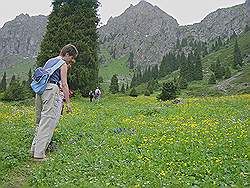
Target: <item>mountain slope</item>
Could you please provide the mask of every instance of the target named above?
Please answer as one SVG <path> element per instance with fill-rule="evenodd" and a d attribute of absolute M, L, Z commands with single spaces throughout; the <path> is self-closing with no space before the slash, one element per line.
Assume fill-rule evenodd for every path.
<path fill-rule="evenodd" d="M 25 57 L 25 56 L 32 57 L 36 55 L 37 54 L 42 37 L 46 29 L 47 19 L 47 17 L 42 15 L 38 16 L 33 16 L 31 17 L 27 14 L 21 14 L 11 21 L 6 23 L 5 24 L 0 30 L 0 55 L 13 54 L 19 54 Z"/>
<path fill-rule="evenodd" d="M 114 58 L 122 56 L 132 52 L 135 54 L 135 61 L 139 64 L 155 64 L 159 63 L 156 57 L 163 56 L 168 49 L 174 47 L 176 41 L 175 37 L 177 33 L 179 25 L 175 19 L 164 12 L 159 8 L 157 6 L 153 6 L 145 1 L 141 1 L 140 3 L 134 6 L 132 5 L 121 15 L 115 18 L 111 18 L 106 25 L 99 29 L 100 39 L 100 49 L 108 49 Z"/>
<path fill-rule="evenodd" d="M 99 29 L 100 39 L 100 50 L 109 51 L 111 55 L 115 58 L 126 55 L 130 52 L 134 52 L 134 59 L 137 65 L 142 65 L 142 66 L 158 64 L 166 53 L 172 50 L 176 43 L 177 39 L 189 38 L 191 37 L 197 40 L 209 41 L 219 36 L 224 37 L 230 37 L 234 31 L 238 34 L 244 30 L 246 23 L 246 19 L 247 13 L 246 8 L 246 4 L 243 4 L 228 8 L 219 9 L 216 11 L 211 13 L 200 22 L 193 25 L 183 26 L 179 26 L 176 20 L 157 7 L 150 4 L 142 0 L 138 5 L 134 6 L 131 5 L 123 14 L 115 18 L 111 18 L 105 26 L 103 26 Z"/>

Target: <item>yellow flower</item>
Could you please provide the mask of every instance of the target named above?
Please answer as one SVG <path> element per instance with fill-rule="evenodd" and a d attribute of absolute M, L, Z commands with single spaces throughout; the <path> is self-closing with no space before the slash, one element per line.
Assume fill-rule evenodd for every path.
<path fill-rule="evenodd" d="M 166 175 L 164 171 L 162 169 L 160 173 L 161 176 L 165 176 Z"/>

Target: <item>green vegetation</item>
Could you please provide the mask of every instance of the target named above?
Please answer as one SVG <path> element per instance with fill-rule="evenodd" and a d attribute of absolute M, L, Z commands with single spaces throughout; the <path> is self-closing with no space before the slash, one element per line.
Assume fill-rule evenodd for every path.
<path fill-rule="evenodd" d="M 103 81 L 111 80 L 112 75 L 117 74 L 117 75 L 123 77 L 127 82 L 130 78 L 130 72 L 127 64 L 128 62 L 128 58 L 129 57 L 125 56 L 118 59 L 113 59 L 111 63 L 102 64 L 100 65 L 99 76 L 103 78 L 105 80 Z"/>
<path fill-rule="evenodd" d="M 233 65 L 234 57 L 234 50 L 235 40 L 232 40 L 232 41 L 219 50 L 206 56 L 202 59 L 202 64 L 206 71 L 208 71 L 209 67 L 212 63 L 217 61 L 218 57 L 223 65 L 228 65 L 232 66 Z M 250 30 L 249 32 L 243 33 L 238 37 L 238 44 L 241 51 L 242 58 L 243 57 L 250 53 L 250 42 L 249 44 L 250 38 Z"/>
<path fill-rule="evenodd" d="M 99 65 L 98 58 L 98 35 L 96 29 L 99 22 L 99 19 L 97 15 L 97 10 L 99 6 L 99 2 L 96 0 L 54 0 L 52 4 L 53 4 L 53 10 L 49 17 L 46 33 L 41 44 L 41 50 L 37 58 L 37 65 L 42 66 L 50 58 L 58 55 L 62 47 L 69 43 L 71 43 L 75 45 L 79 51 L 79 54 L 77 58 L 77 62 L 72 68 L 70 72 L 69 78 L 69 82 L 71 89 L 80 91 L 83 96 L 88 96 L 89 91 L 97 86 L 98 82 L 98 69 Z"/>
<path fill-rule="evenodd" d="M 136 98 L 113 96 L 104 98 L 97 103 L 90 103 L 88 99 L 80 98 L 72 101 L 74 109 L 73 114 L 64 114 L 55 131 L 53 142 L 55 150 L 48 153 L 49 160 L 43 163 L 33 163 L 29 156 L 29 152 L 35 121 L 34 107 L 29 105 L 29 102 L 19 103 L 0 103 L 1 107 L 0 112 L 0 187 L 145 187 L 249 187 L 249 175 L 248 144 L 249 111 L 247 106 L 250 102 L 250 95 L 223 97 L 182 99 L 183 104 L 174 104 L 170 101 L 166 102 L 157 101 L 155 97 L 140 96 Z"/>
<path fill-rule="evenodd" d="M 15 55 L 17 56 L 12 56 L 11 59 L 16 62 L 19 62 L 14 65 L 10 67 L 6 68 L 0 69 L 0 78 L 1 80 L 5 72 L 6 72 L 6 76 L 7 82 L 8 84 L 13 74 L 17 75 L 15 76 L 19 78 L 20 78 L 21 81 L 29 79 L 28 78 L 28 72 L 30 69 L 33 70 L 35 66 L 34 59 L 26 59 L 20 56 Z"/>

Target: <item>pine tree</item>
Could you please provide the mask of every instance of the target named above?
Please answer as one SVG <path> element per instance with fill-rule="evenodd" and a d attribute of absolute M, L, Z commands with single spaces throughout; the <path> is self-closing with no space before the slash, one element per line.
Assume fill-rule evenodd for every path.
<path fill-rule="evenodd" d="M 16 80 L 15 74 L 13 74 L 10 82 L 10 85 L 14 83 Z"/>
<path fill-rule="evenodd" d="M 153 94 L 155 86 L 155 82 L 156 81 L 153 80 L 149 81 L 147 85 L 147 90 L 151 93 L 149 94 Z"/>
<path fill-rule="evenodd" d="M 186 79 L 187 78 L 181 77 L 180 76 L 178 83 L 178 87 L 181 89 L 186 89 L 188 87 L 188 83 Z"/>
<path fill-rule="evenodd" d="M 126 91 L 130 90 L 129 89 L 129 86 L 127 82 L 126 87 Z"/>
<path fill-rule="evenodd" d="M 194 72 L 195 67 L 194 63 L 195 59 L 194 55 L 191 51 L 188 56 L 187 63 L 186 77 L 185 75 L 184 79 L 185 77 L 188 82 L 193 81 L 195 77 Z"/>
<path fill-rule="evenodd" d="M 223 45 L 220 35 L 218 38 L 218 45 L 219 47 L 223 46 Z"/>
<path fill-rule="evenodd" d="M 214 72 L 216 79 L 222 79 L 225 73 L 224 67 L 222 66 L 220 61 L 218 57 L 215 65 L 215 72 Z"/>
<path fill-rule="evenodd" d="M 180 77 L 186 80 L 187 80 L 188 76 L 188 63 L 186 58 L 184 54 L 184 53 L 181 54 L 180 63 Z"/>
<path fill-rule="evenodd" d="M 133 52 L 130 52 L 128 60 L 129 68 L 130 69 L 134 69 L 134 56 Z"/>
<path fill-rule="evenodd" d="M 181 45 L 183 47 L 187 46 L 187 39 L 185 37 L 183 40 L 182 38 Z"/>
<path fill-rule="evenodd" d="M 138 94 L 135 88 L 132 88 L 131 92 L 130 92 L 129 96 L 133 97 L 137 97 L 138 95 Z"/>
<path fill-rule="evenodd" d="M 152 71 L 152 75 L 153 79 L 157 79 L 159 76 L 159 74 L 158 65 L 154 65 L 156 66 L 153 66 Z"/>
<path fill-rule="evenodd" d="M 227 79 L 231 77 L 231 72 L 229 66 L 226 66 L 225 71 L 225 73 L 224 78 Z"/>
<path fill-rule="evenodd" d="M 136 77 L 135 72 L 134 74 L 131 81 L 130 86 L 132 88 L 136 86 L 137 85 L 136 81 Z"/>
<path fill-rule="evenodd" d="M 179 49 L 181 48 L 181 46 L 179 38 L 177 38 L 176 44 L 176 48 Z"/>
<path fill-rule="evenodd" d="M 93 88 L 97 86 L 98 80 L 98 70 L 99 68 L 97 51 L 98 53 L 98 35 L 96 29 L 99 22 L 99 19 L 97 15 L 97 9 L 99 5 L 98 0 L 54 0 L 52 13 L 49 16 L 47 30 L 40 47 L 40 52 L 37 58 L 37 65 L 42 66 L 48 59 L 52 57 L 57 56 L 63 46 L 69 43 L 73 44 L 78 48 L 79 54 L 77 61 L 72 67 L 69 77 L 69 84 L 73 90 L 80 90 L 81 94 L 87 96 L 89 91 Z"/>
<path fill-rule="evenodd" d="M 243 63 L 242 64 L 242 60 L 243 62 L 240 49 L 238 45 L 237 39 L 235 40 L 234 51 L 234 55 L 233 68 L 235 69 L 239 67 L 242 67 Z"/>
<path fill-rule="evenodd" d="M 194 71 L 194 80 L 201 80 L 203 79 L 203 75 L 202 68 L 201 58 L 198 52 L 195 52 L 195 56 Z"/>
<path fill-rule="evenodd" d="M 113 75 L 111 79 L 111 83 L 109 89 L 112 94 L 118 93 L 119 91 L 118 79 L 116 74 L 114 75 Z"/>
<path fill-rule="evenodd" d="M 216 84 L 216 78 L 214 73 L 212 73 L 208 81 L 209 84 Z"/>
<path fill-rule="evenodd" d="M 0 86 L 0 91 L 5 91 L 7 87 L 6 74 L 6 73 L 5 71 L 1 81 L 0 85 L 1 87 Z"/>
<path fill-rule="evenodd" d="M 171 82 L 167 82 L 163 84 L 162 91 L 160 95 L 159 94 L 158 99 L 160 99 L 164 101 L 169 100 L 175 99 L 177 95 L 177 87 Z"/>
<path fill-rule="evenodd" d="M 247 24 L 244 31 L 246 32 L 250 31 L 250 28 Z"/>
<path fill-rule="evenodd" d="M 144 93 L 145 96 L 150 96 L 151 93 L 147 88 Z"/>
<path fill-rule="evenodd" d="M 125 86 L 123 82 L 121 89 L 120 90 L 121 93 L 125 94 Z"/>

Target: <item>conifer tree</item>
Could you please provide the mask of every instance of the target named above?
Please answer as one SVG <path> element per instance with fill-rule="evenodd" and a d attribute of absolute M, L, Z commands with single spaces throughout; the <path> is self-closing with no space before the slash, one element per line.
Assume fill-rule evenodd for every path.
<path fill-rule="evenodd" d="M 194 71 L 195 67 L 194 64 L 195 58 L 193 53 L 191 51 L 188 56 L 187 62 L 187 66 L 186 75 L 184 78 L 186 78 L 186 79 L 188 82 L 193 81 L 195 77 L 194 75 Z"/>
<path fill-rule="evenodd" d="M 151 93 L 149 94 L 153 94 L 155 86 L 155 81 L 154 80 L 150 80 L 147 85 L 147 90 Z"/>
<path fill-rule="evenodd" d="M 184 54 L 184 53 L 181 54 L 180 63 L 180 77 L 186 80 L 187 80 L 188 74 L 188 63 L 186 58 Z"/>
<path fill-rule="evenodd" d="M 138 95 L 138 94 L 135 88 L 132 88 L 130 93 L 129 96 L 133 97 L 137 97 Z"/>
<path fill-rule="evenodd" d="M 209 84 L 216 84 L 216 78 L 214 73 L 212 73 L 208 81 Z"/>
<path fill-rule="evenodd" d="M 160 99 L 164 101 L 169 100 L 175 99 L 177 95 L 177 87 L 171 82 L 167 82 L 163 84 L 162 91 L 160 95 L 159 94 L 158 99 Z"/>
<path fill-rule="evenodd" d="M 246 32 L 250 31 L 250 26 L 246 25 L 244 32 L 245 31 Z"/>
<path fill-rule="evenodd" d="M 229 66 L 226 66 L 225 71 L 225 73 L 224 78 L 227 79 L 231 77 L 231 72 Z"/>
<path fill-rule="evenodd" d="M 196 52 L 195 55 L 194 71 L 194 80 L 201 80 L 203 79 L 203 75 L 202 68 L 201 58 L 198 52 Z"/>
<path fill-rule="evenodd" d="M 152 75 L 153 79 L 157 79 L 159 75 L 158 65 L 154 65 L 156 66 L 153 66 L 152 71 Z"/>
<path fill-rule="evenodd" d="M 114 75 L 113 75 L 111 79 L 111 83 L 109 89 L 112 94 L 118 93 L 119 91 L 118 79 L 116 74 Z"/>
<path fill-rule="evenodd" d="M 129 68 L 130 69 L 134 69 L 134 56 L 133 52 L 130 52 L 128 60 Z"/>
<path fill-rule="evenodd" d="M 13 74 L 10 82 L 10 85 L 14 83 L 16 80 L 15 74 Z"/>
<path fill-rule="evenodd" d="M 134 74 L 131 81 L 130 86 L 131 88 L 135 87 L 137 83 L 136 82 L 136 77 L 135 72 Z"/>
<path fill-rule="evenodd" d="M 238 45 L 237 39 L 235 40 L 234 51 L 234 55 L 233 68 L 235 69 L 242 66 L 243 65 L 242 62 L 243 61 L 242 58 L 240 49 Z"/>
<path fill-rule="evenodd" d="M 223 45 L 220 35 L 218 38 L 218 47 L 224 46 Z"/>
<path fill-rule="evenodd" d="M 181 45 L 183 47 L 187 46 L 187 39 L 185 37 L 183 40 L 182 38 Z"/>
<path fill-rule="evenodd" d="M 127 82 L 126 86 L 125 90 L 126 89 L 127 92 L 129 90 L 129 86 Z"/>
<path fill-rule="evenodd" d="M 214 72 L 216 79 L 222 79 L 225 73 L 224 67 L 222 66 L 220 61 L 218 57 L 215 65 L 215 72 Z"/>
<path fill-rule="evenodd" d="M 37 65 L 42 66 L 48 59 L 52 57 L 57 56 L 63 46 L 69 43 L 74 44 L 77 48 L 79 52 L 79 56 L 78 57 L 70 72 L 69 79 L 69 84 L 73 90 L 79 89 L 82 95 L 88 95 L 88 91 L 97 86 L 98 80 L 98 70 L 99 68 L 97 50 L 98 52 L 98 37 L 96 29 L 99 22 L 99 18 L 97 16 L 97 9 L 99 5 L 98 0 L 54 0 L 52 13 L 49 16 L 47 30 L 40 47 L 40 52 L 37 58 Z"/>
<path fill-rule="evenodd" d="M 6 74 L 6 73 L 5 71 L 1 81 L 0 85 L 1 87 L 0 86 L 0 91 L 5 91 L 7 87 Z"/>
<path fill-rule="evenodd" d="M 178 37 L 176 43 L 176 48 L 179 49 L 181 48 L 180 39 Z"/>
<path fill-rule="evenodd" d="M 186 79 L 187 78 L 181 77 L 180 76 L 178 83 L 178 87 L 181 89 L 186 89 L 188 85 L 188 83 Z"/>
<path fill-rule="evenodd" d="M 121 87 L 120 92 L 124 94 L 125 92 L 125 87 L 124 82 Z"/>

